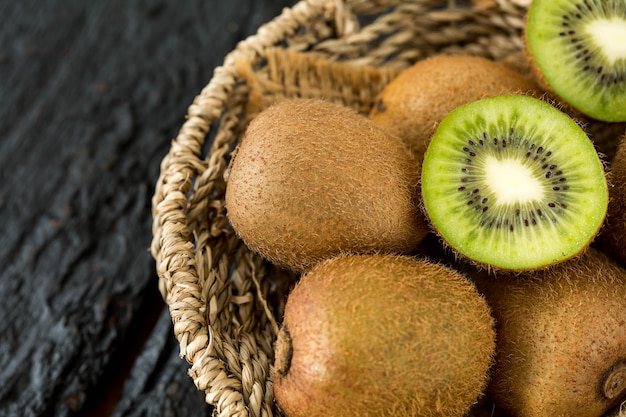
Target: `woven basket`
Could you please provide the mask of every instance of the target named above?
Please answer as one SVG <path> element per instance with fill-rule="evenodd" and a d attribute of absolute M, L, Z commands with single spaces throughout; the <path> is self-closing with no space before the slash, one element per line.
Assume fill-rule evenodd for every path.
<path fill-rule="evenodd" d="M 215 71 L 213 78 L 188 108 L 188 117 L 163 161 L 153 200 L 153 239 L 151 251 L 156 261 L 160 290 L 169 307 L 175 334 L 180 344 L 180 353 L 191 365 L 189 373 L 198 389 L 206 393 L 206 401 L 219 416 L 263 416 L 282 415 L 273 400 L 271 373 L 274 343 L 287 292 L 296 277 L 274 267 L 247 249 L 230 227 L 224 208 L 225 173 L 231 153 L 254 115 L 272 103 L 290 97 L 322 98 L 352 107 L 365 114 L 369 112 L 377 94 L 399 71 L 428 56 L 441 53 L 478 55 L 508 62 L 523 69 L 521 34 L 528 0 L 487 0 L 461 1 L 411 0 L 302 0 L 259 29 L 257 34 L 241 42 Z M 609 155 L 613 152 L 615 139 L 624 132 L 624 126 L 596 124 L 589 127 L 597 142 L 604 135 L 610 139 L 602 150 Z"/>

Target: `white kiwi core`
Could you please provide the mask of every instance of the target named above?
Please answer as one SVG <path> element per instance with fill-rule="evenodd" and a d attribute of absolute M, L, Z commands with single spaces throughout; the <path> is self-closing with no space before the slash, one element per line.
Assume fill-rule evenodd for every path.
<path fill-rule="evenodd" d="M 515 159 L 500 159 L 493 157 L 488 157 L 485 161 L 486 183 L 498 199 L 494 202 L 497 205 L 506 205 L 524 203 L 535 201 L 541 201 L 544 196 L 544 189 L 540 181 L 533 175 L 532 170 L 525 166 Z"/>
<path fill-rule="evenodd" d="M 586 32 L 591 38 L 593 42 L 603 54 L 608 61 L 612 64 L 618 60 L 626 58 L 626 20 L 616 17 L 607 19 L 597 19 L 588 23 L 585 28 Z"/>

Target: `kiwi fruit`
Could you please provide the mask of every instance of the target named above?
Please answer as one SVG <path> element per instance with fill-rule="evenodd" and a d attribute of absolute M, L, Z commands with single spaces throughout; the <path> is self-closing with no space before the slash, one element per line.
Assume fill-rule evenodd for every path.
<path fill-rule="evenodd" d="M 496 357 L 486 394 L 496 404 L 514 417 L 598 417 L 624 400 L 626 391 L 626 271 L 602 252 L 591 247 L 579 257 L 546 270 L 521 274 L 515 277 L 482 273 L 472 278 L 492 309 L 496 324 Z"/>
<path fill-rule="evenodd" d="M 598 239 L 598 246 L 605 252 L 614 257 L 617 261 L 626 266 L 626 134 L 618 142 L 617 150 L 614 157 L 611 161 L 609 173 L 610 182 L 610 188 L 609 193 L 610 197 L 608 205 L 606 222 Z"/>
<path fill-rule="evenodd" d="M 379 95 L 369 117 L 377 124 L 403 140 L 420 160 L 423 156 L 437 125 L 447 113 L 459 106 L 483 98 L 508 94 L 521 93 L 535 95 L 541 94 L 540 86 L 530 78 L 498 62 L 483 57 L 467 55 L 436 55 L 420 61 L 401 72 L 398 76 L 388 83 Z"/>
<path fill-rule="evenodd" d="M 467 278 L 450 268 L 409 256 L 374 254 L 338 256 L 322 262 L 303 275 L 287 298 L 282 325 L 275 348 L 275 362 L 273 378 L 275 400 L 287 417 L 402 416 L 462 416 L 480 397 L 486 385 L 495 347 L 494 322 L 487 304 Z"/>
<path fill-rule="evenodd" d="M 346 252 L 366 253 L 375 252 L 411 254 L 429 231 L 419 207 L 419 164 L 401 141 L 374 124 L 364 115 L 342 105 L 314 99 L 293 99 L 277 103 L 265 109 L 250 122 L 228 168 L 225 201 L 228 217 L 234 230 L 247 246 L 278 266 L 292 271 L 303 272 L 321 260 Z"/>
<path fill-rule="evenodd" d="M 448 247 L 476 264 L 499 270 L 520 271 L 539 269 L 573 258 L 582 252 L 596 236 L 604 221 L 608 202 L 608 189 L 603 163 L 592 142 L 577 123 L 552 105 L 528 96 L 514 95 L 488 98 L 466 104 L 449 113 L 439 125 L 426 152 L 422 167 L 421 189 L 424 208 L 432 227 Z"/>
<path fill-rule="evenodd" d="M 534 0 L 529 8 L 525 28 L 525 42 L 529 58 L 541 84 L 569 105 L 591 118 L 609 122 L 626 121 L 626 3 L 622 0 Z"/>

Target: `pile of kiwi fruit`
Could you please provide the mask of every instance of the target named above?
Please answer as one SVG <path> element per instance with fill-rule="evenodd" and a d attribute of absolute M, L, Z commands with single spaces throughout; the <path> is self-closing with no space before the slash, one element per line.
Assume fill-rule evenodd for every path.
<path fill-rule="evenodd" d="M 318 99 L 286 99 L 265 109 L 251 121 L 230 161 L 226 174 L 225 204 L 231 227 L 246 245 L 281 270 L 289 270 L 298 277 L 286 300 L 274 351 L 273 392 L 277 407 L 287 416 L 493 416 L 524 417 L 564 416 L 597 417 L 616 411 L 626 399 L 626 136 L 614 137 L 615 157 L 609 160 L 585 130 L 590 124 L 626 122 L 626 2 L 622 0 L 534 0 L 529 9 L 524 35 L 527 69 L 470 55 L 436 55 L 417 62 L 389 83 L 381 92 L 370 114 L 360 114 L 345 106 Z"/>

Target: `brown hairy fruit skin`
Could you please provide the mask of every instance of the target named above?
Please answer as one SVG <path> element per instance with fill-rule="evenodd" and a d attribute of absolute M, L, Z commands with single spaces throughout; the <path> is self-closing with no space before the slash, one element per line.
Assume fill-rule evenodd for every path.
<path fill-rule="evenodd" d="M 620 139 L 617 151 L 611 162 L 608 174 L 609 186 L 609 201 L 606 221 L 602 232 L 598 238 L 598 246 L 611 255 L 622 264 L 626 266 L 626 134 Z"/>
<path fill-rule="evenodd" d="M 514 417 L 599 417 L 621 401 L 626 393 L 626 301 L 626 271 L 602 252 L 590 247 L 582 257 L 559 265 L 550 270 L 516 276 L 482 275 L 475 279 L 478 290 L 486 297 L 495 317 L 497 338 L 496 357 L 487 393 L 494 402 Z"/>
<path fill-rule="evenodd" d="M 514 70 L 509 66 L 486 58 L 464 55 L 437 55 L 418 62 L 402 72 L 384 88 L 370 114 L 371 120 L 402 139 L 421 161 L 431 137 L 440 121 L 451 111 L 461 105 L 484 98 L 515 93 L 534 95 L 541 95 L 541 89 L 533 80 Z"/>
<path fill-rule="evenodd" d="M 477 401 L 486 385 L 495 345 L 493 323 L 488 306 L 468 279 L 452 269 L 412 257 L 374 254 L 336 257 L 319 264 L 303 276 L 287 299 L 282 327 L 276 346 L 275 372 L 273 377 L 275 400 L 288 417 L 401 416 L 462 416 Z"/>
<path fill-rule="evenodd" d="M 319 100 L 297 99 L 282 102 L 267 108 L 250 123 L 230 165 L 225 198 L 228 217 L 236 233 L 249 247 L 275 264 L 290 270 L 302 272 L 322 260 L 344 252 L 370 253 L 376 251 L 404 254 L 413 252 L 429 231 L 419 208 L 418 182 L 420 166 L 401 141 L 373 124 L 368 118 L 346 107 Z"/>

